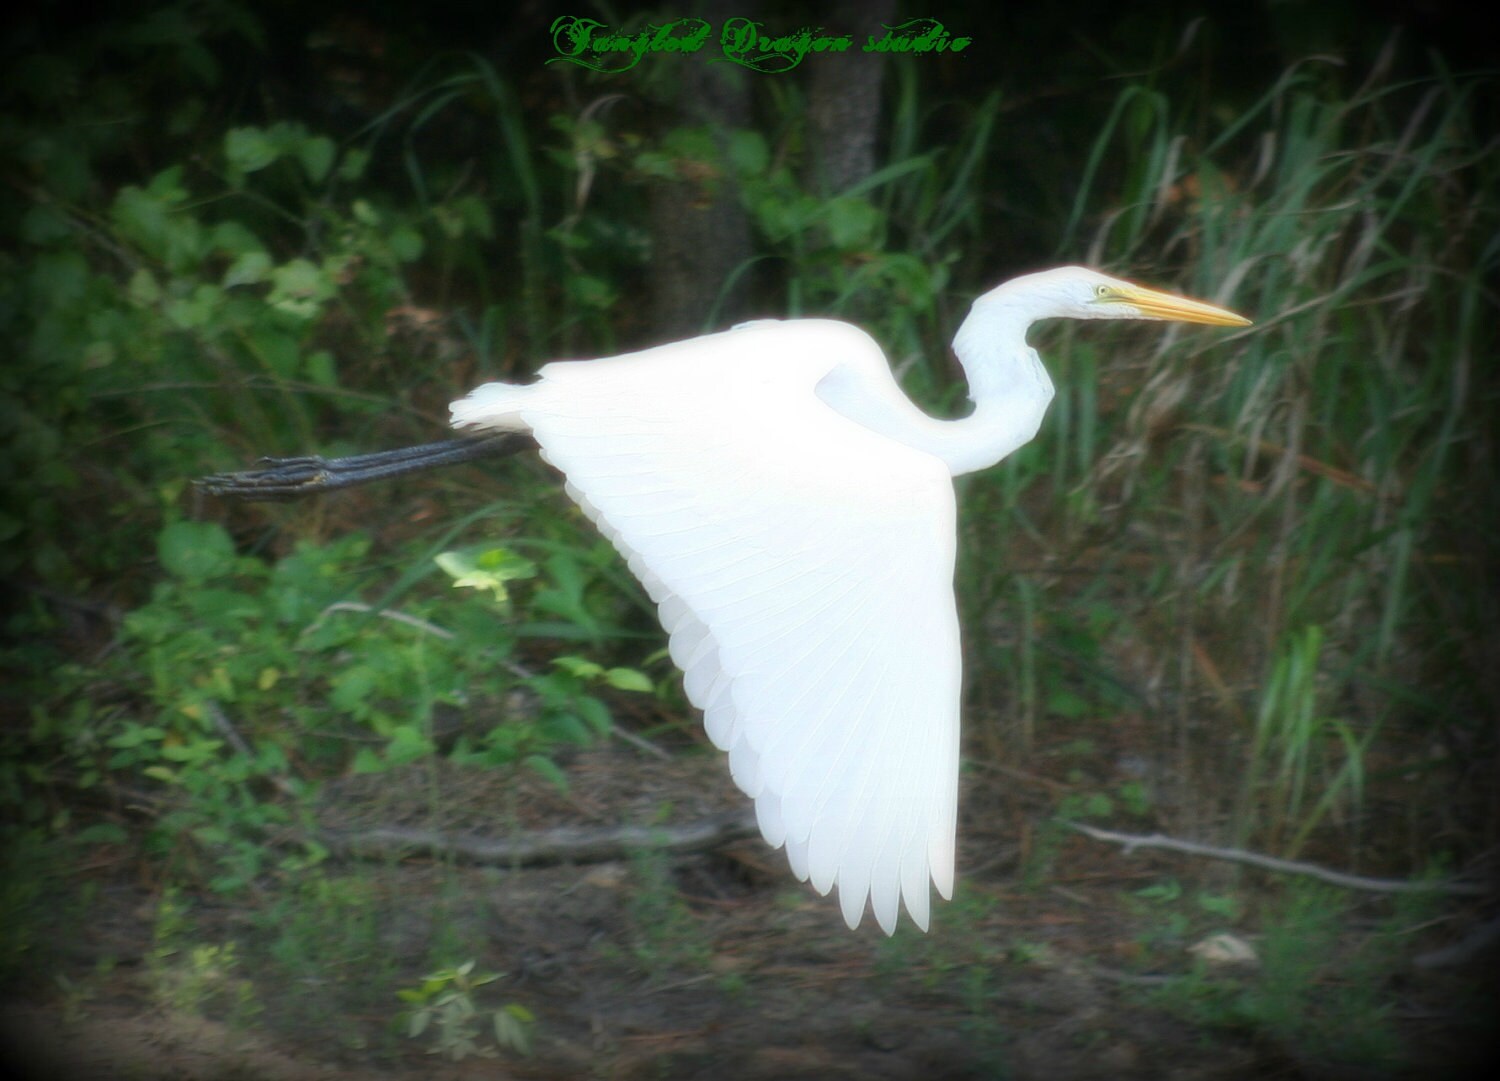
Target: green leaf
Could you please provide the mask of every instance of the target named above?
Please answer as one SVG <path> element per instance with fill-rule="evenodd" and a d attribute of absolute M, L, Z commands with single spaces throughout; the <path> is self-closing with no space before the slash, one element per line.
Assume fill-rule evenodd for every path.
<path fill-rule="evenodd" d="M 222 745 L 222 741 L 214 740 L 196 740 L 191 744 L 174 743 L 164 744 L 160 752 L 162 757 L 168 761 L 183 763 L 200 762 L 212 757 Z"/>
<path fill-rule="evenodd" d="M 758 176 L 765 173 L 770 161 L 769 149 L 765 139 L 760 133 L 744 130 L 737 130 L 730 134 L 728 146 L 728 157 L 735 169 L 743 175 Z"/>
<path fill-rule="evenodd" d="M 828 201 L 824 219 L 831 241 L 836 248 L 846 251 L 877 247 L 878 235 L 883 219 L 881 212 L 865 199 L 851 196 L 843 196 Z"/>
<path fill-rule="evenodd" d="M 139 187 L 125 186 L 116 196 L 111 212 L 121 236 L 152 256 L 161 257 L 165 252 L 170 231 L 169 212 L 165 204 Z"/>
<path fill-rule="evenodd" d="M 273 163 L 280 154 L 277 144 L 262 128 L 238 128 L 229 130 L 225 137 L 225 154 L 230 167 L 242 173 L 255 172 Z"/>
<path fill-rule="evenodd" d="M 515 554 L 504 548 L 489 543 L 445 552 L 434 557 L 434 563 L 452 579 L 454 587 L 488 590 L 500 604 L 508 602 L 507 582 L 535 576 L 537 569 L 536 564 Z"/>
<path fill-rule="evenodd" d="M 336 146 L 332 140 L 323 136 L 312 136 L 301 141 L 297 148 L 297 156 L 310 180 L 318 184 L 330 173 L 336 153 Z"/>
<path fill-rule="evenodd" d="M 588 728 L 576 715 L 562 712 L 556 712 L 549 715 L 548 720 L 549 737 L 558 741 L 572 743 L 582 746 L 588 745 L 591 741 L 591 736 Z"/>
<path fill-rule="evenodd" d="M 318 350 L 308 355 L 304 362 L 307 378 L 316 385 L 329 388 L 336 387 L 338 383 L 334 359 L 328 350 Z"/>
<path fill-rule="evenodd" d="M 182 183 L 183 173 L 183 165 L 174 165 L 155 174 L 148 183 L 146 190 L 149 195 L 167 205 L 181 204 L 187 197 L 187 192 Z"/>
<path fill-rule="evenodd" d="M 427 757 L 435 751 L 435 746 L 432 741 L 424 736 L 418 728 L 412 725 L 404 725 L 395 729 L 386 748 L 386 759 L 393 765 L 402 765 Z"/>
<path fill-rule="evenodd" d="M 1075 692 L 1061 687 L 1047 696 L 1047 710 L 1057 716 L 1070 719 L 1081 718 L 1089 713 L 1091 706 L 1090 702 Z"/>
<path fill-rule="evenodd" d="M 566 284 L 570 298 L 580 305 L 602 310 L 612 307 L 616 303 L 617 295 L 615 291 L 605 279 L 588 274 L 574 273 L 567 278 Z"/>
<path fill-rule="evenodd" d="M 164 569 L 172 576 L 190 582 L 200 582 L 232 573 L 235 565 L 235 546 L 228 533 L 217 523 L 184 521 L 171 524 L 164 528 L 158 536 L 158 557 Z"/>
<path fill-rule="evenodd" d="M 1239 918 L 1240 910 L 1240 902 L 1236 897 L 1229 895 L 1218 895 L 1206 893 L 1198 893 L 1197 900 L 1199 907 L 1205 912 L 1231 921 Z"/>
<path fill-rule="evenodd" d="M 597 663 L 580 657 L 570 655 L 558 656 L 552 660 L 553 665 L 567 673 L 585 681 L 591 681 L 603 675 L 605 669 Z"/>
<path fill-rule="evenodd" d="M 1163 881 L 1135 891 L 1135 895 L 1143 899 L 1159 903 L 1169 903 L 1178 900 L 1182 894 L 1181 884 L 1174 878 L 1170 878 Z"/>
<path fill-rule="evenodd" d="M 575 708 L 579 714 L 595 732 L 602 736 L 610 733 L 614 727 L 613 719 L 608 709 L 602 701 L 592 696 L 582 695 L 576 699 Z"/>
<path fill-rule="evenodd" d="M 359 179 L 363 174 L 368 164 L 370 156 L 367 151 L 359 148 L 353 148 L 346 151 L 339 165 L 338 175 L 340 180 L 351 181 Z"/>
<path fill-rule="evenodd" d="M 532 1015 L 522 1007 L 512 1004 L 493 1013 L 493 1026 L 496 1040 L 501 1046 L 512 1048 L 523 1055 L 529 1056 L 532 1052 L 531 1033 Z"/>
<path fill-rule="evenodd" d="M 225 288 L 241 285 L 261 283 L 267 279 L 272 269 L 272 259 L 264 250 L 245 251 L 237 257 L 225 272 L 222 283 Z"/>
<path fill-rule="evenodd" d="M 107 746 L 125 749 L 132 748 L 150 742 L 159 741 L 165 737 L 165 731 L 157 726 L 142 726 L 131 722 L 126 725 L 123 731 L 105 740 Z"/>
<path fill-rule="evenodd" d="M 252 252 L 263 252 L 264 248 L 260 240 L 252 231 L 239 221 L 229 220 L 214 225 L 209 233 L 209 244 L 213 250 L 233 255 L 240 255 Z"/>
<path fill-rule="evenodd" d="M 269 303 L 278 309 L 303 318 L 309 318 L 316 314 L 321 304 L 333 296 L 336 289 L 331 277 L 324 269 L 306 259 L 296 258 L 273 270 L 271 274 L 272 290 L 268 298 Z"/>
<path fill-rule="evenodd" d="M 422 236 L 413 228 L 403 225 L 392 230 L 388 237 L 388 242 L 393 253 L 402 262 L 413 262 L 421 256 L 424 246 Z"/>
<path fill-rule="evenodd" d="M 544 755 L 534 754 L 523 759 L 525 765 L 530 768 L 554 786 L 559 792 L 566 793 L 569 789 L 569 784 L 567 776 L 554 760 Z"/>
<path fill-rule="evenodd" d="M 367 665 L 357 665 L 342 672 L 334 679 L 328 702 L 339 710 L 357 714 L 364 705 L 366 700 L 374 691 L 378 683 L 379 672 Z"/>
<path fill-rule="evenodd" d="M 255 327 L 250 334 L 250 340 L 260 361 L 271 371 L 285 379 L 295 378 L 298 373 L 300 357 L 296 338 L 264 322 Z"/>
<path fill-rule="evenodd" d="M 622 667 L 609 668 L 605 674 L 605 682 L 610 686 L 618 690 L 651 693 L 654 689 L 654 684 L 648 676 L 638 670 Z"/>
<path fill-rule="evenodd" d="M 353 772 L 357 774 L 368 774 L 385 772 L 389 767 L 371 748 L 364 747 L 357 750 L 351 765 Z"/>
<path fill-rule="evenodd" d="M 161 301 L 162 293 L 160 286 L 153 274 L 145 268 L 139 268 L 131 276 L 127 284 L 126 292 L 131 301 L 139 305 L 147 307 L 155 306 Z"/>
<path fill-rule="evenodd" d="M 189 296 L 173 298 L 164 305 L 163 312 L 168 321 L 178 328 L 189 329 L 205 327 L 213 321 L 218 311 L 223 294 L 219 287 L 205 283 L 199 283 Z"/>

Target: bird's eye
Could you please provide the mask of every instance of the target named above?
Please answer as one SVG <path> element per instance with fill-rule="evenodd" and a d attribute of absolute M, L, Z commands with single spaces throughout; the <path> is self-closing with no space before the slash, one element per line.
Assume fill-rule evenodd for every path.
<path fill-rule="evenodd" d="M 1095 286 L 1095 294 L 1097 298 L 1102 299 L 1107 297 L 1111 294 L 1111 290 L 1109 286 L 1101 283 Z"/>

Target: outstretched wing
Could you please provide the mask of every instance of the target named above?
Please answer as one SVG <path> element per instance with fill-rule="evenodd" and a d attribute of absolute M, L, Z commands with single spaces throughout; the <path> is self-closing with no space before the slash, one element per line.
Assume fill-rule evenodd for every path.
<path fill-rule="evenodd" d="M 866 370 L 895 387 L 878 348 L 864 333 L 839 322 L 755 323 L 731 332 L 602 361 L 550 364 L 531 388 L 484 387 L 454 409 L 456 424 L 484 425 L 486 391 L 533 431 L 545 458 L 566 475 L 569 493 L 622 553 L 657 604 L 690 700 L 704 711 L 709 737 L 728 754 L 734 781 L 752 798 L 765 840 L 786 848 L 793 871 L 825 894 L 836 884 L 845 920 L 857 927 L 868 895 L 881 928 L 893 932 L 900 898 L 919 927 L 928 927 L 930 879 L 947 898 L 953 885 L 961 653 L 952 584 L 956 511 L 949 472 L 939 460 L 845 419 L 816 396 L 816 382 L 837 365 Z"/>

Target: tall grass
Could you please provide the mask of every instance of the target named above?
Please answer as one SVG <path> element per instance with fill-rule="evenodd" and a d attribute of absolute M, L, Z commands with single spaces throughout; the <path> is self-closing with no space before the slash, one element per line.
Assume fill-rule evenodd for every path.
<path fill-rule="evenodd" d="M 1474 98 L 1494 82 L 1448 76 L 1396 83 L 1379 68 L 1350 96 L 1312 62 L 1290 68 L 1265 97 L 1200 147 L 1185 132 L 1203 129 L 1153 90 L 1123 91 L 1088 157 L 1061 255 L 1173 283 L 1252 315 L 1257 326 L 1228 336 L 1176 331 L 1121 334 L 1098 354 L 1099 328 L 1057 327 L 1044 351 L 1062 391 L 1039 445 L 1002 474 L 989 498 L 1011 508 L 1047 507 L 1045 531 L 1014 573 L 1038 575 L 1064 610 L 1088 600 L 1087 571 L 1108 579 L 1107 601 L 1123 618 L 1108 650 L 1159 728 L 1151 756 L 1184 826 L 1295 850 L 1332 805 L 1306 793 L 1309 775 L 1339 778 L 1340 798 L 1358 805 L 1366 755 L 1390 762 L 1423 741 L 1494 748 L 1494 737 L 1469 718 L 1493 716 L 1497 705 L 1478 666 L 1493 612 L 1486 547 L 1494 533 L 1492 449 L 1497 410 L 1478 369 L 1493 352 L 1493 278 L 1500 256 L 1493 192 L 1500 189 L 1500 156 L 1478 133 Z M 977 618 L 994 622 L 1017 609 L 1015 594 L 991 574 Z M 1020 698 L 996 704 L 1018 731 L 1028 725 Z M 1342 817 L 1346 843 L 1357 835 L 1357 808 Z M 1250 778 L 1237 802 L 1223 776 Z"/>

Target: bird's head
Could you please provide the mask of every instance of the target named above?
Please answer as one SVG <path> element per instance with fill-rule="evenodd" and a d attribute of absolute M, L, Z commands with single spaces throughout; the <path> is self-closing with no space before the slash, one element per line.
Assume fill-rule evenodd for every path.
<path fill-rule="evenodd" d="M 975 300 L 976 313 L 992 306 L 1003 307 L 1024 316 L 1028 322 L 1048 318 L 1168 320 L 1224 326 L 1247 326 L 1252 321 L 1224 308 L 1115 278 L 1088 268 L 1067 265 L 1010 280 Z"/>

